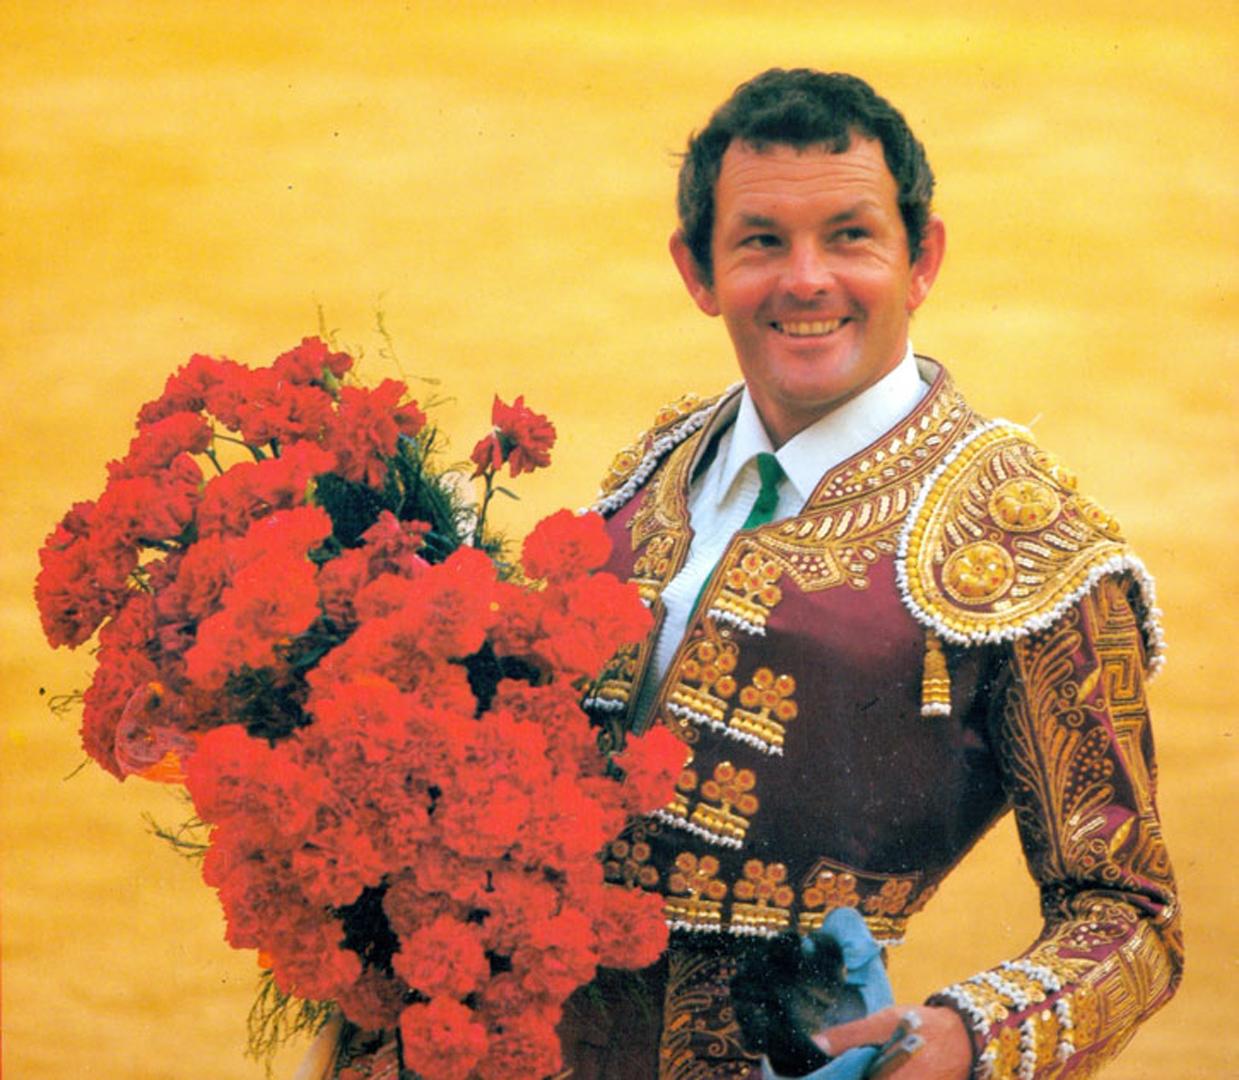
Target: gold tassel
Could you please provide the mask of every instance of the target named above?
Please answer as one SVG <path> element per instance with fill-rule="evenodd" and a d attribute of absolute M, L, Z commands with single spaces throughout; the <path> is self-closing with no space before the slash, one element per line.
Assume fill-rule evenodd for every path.
<path fill-rule="evenodd" d="M 927 630 L 922 683 L 922 695 L 921 716 L 928 718 L 949 716 L 951 711 L 951 693 L 950 678 L 945 655 L 941 640 L 933 630 Z"/>

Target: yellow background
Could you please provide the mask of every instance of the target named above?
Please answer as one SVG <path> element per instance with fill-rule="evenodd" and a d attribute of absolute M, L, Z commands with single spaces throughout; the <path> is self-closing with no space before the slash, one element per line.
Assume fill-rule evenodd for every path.
<path fill-rule="evenodd" d="M 461 4 L 288 2 L 140 3 L 6 1 L 0 8 L 6 46 L 0 77 L 2 445 L 3 811 L 3 1062 L 9 1077 L 230 1080 L 263 1075 L 242 1053 L 244 1017 L 254 989 L 255 958 L 224 946 L 215 899 L 188 865 L 143 831 L 143 808 L 171 822 L 183 811 L 166 791 L 78 767 L 76 720 L 50 715 L 39 692 L 83 686 L 90 658 L 46 649 L 29 598 L 39 542 L 71 501 L 98 494 L 105 460 L 124 453 L 136 409 L 195 350 L 261 364 L 317 328 L 317 304 L 345 343 L 365 347 L 365 378 L 397 373 L 380 354 L 373 313 L 384 311 L 407 375 L 435 374 L 452 402 L 438 413 L 463 457 L 485 426 L 491 393 L 524 394 L 560 427 L 556 468 L 521 485 L 523 501 L 503 512 L 517 535 L 552 507 L 585 503 L 613 451 L 683 389 L 715 389 L 735 377 L 723 329 L 693 310 L 664 251 L 672 220 L 674 152 L 738 81 L 773 63 L 857 71 L 900 106 L 930 150 L 950 237 L 946 268 L 913 330 L 917 348 L 946 360 L 978 409 L 1029 423 L 1118 517 L 1159 580 L 1171 665 L 1154 689 L 1166 833 L 1182 879 L 1190 951 L 1187 985 L 1107 1075 L 1126 1079 L 1233 1076 L 1234 823 L 1235 385 L 1235 22 L 1218 3 L 769 3 Z M 1036 903 L 1009 824 L 990 836 L 917 921 L 893 968 L 900 993 L 912 998 L 1014 953 L 1036 932 Z"/>

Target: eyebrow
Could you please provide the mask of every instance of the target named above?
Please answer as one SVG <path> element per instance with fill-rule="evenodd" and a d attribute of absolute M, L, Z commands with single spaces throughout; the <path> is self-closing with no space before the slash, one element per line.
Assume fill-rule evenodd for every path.
<path fill-rule="evenodd" d="M 830 225 L 842 223 L 856 218 L 866 212 L 876 209 L 880 209 L 880 204 L 869 198 L 863 198 L 851 206 L 827 219 L 826 224 Z M 774 228 L 778 226 L 778 222 L 774 219 L 765 215 L 757 214 L 743 214 L 740 219 L 742 227 L 757 228 Z"/>

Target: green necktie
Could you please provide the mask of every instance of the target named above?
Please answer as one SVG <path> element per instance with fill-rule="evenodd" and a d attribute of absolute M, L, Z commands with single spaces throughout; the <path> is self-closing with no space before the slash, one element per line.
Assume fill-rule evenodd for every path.
<path fill-rule="evenodd" d="M 755 457 L 761 484 L 760 491 L 741 529 L 750 529 L 768 523 L 772 520 L 778 501 L 778 486 L 784 477 L 784 473 L 775 454 L 760 453 Z"/>
<path fill-rule="evenodd" d="M 755 457 L 761 485 L 759 492 L 741 529 L 747 530 L 769 523 L 773 518 L 779 497 L 778 488 L 785 475 L 775 455 L 770 453 L 762 452 Z M 717 567 L 717 565 L 703 582 L 695 599 L 693 612 L 698 608 Z"/>

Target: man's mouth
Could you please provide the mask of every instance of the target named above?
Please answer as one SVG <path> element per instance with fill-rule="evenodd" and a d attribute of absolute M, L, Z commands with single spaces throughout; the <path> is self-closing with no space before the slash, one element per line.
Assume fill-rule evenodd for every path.
<path fill-rule="evenodd" d="M 783 322 L 773 322 L 772 327 L 779 332 L 794 337 L 825 336 L 838 330 L 847 321 L 846 317 L 827 320 L 807 320 Z"/>

